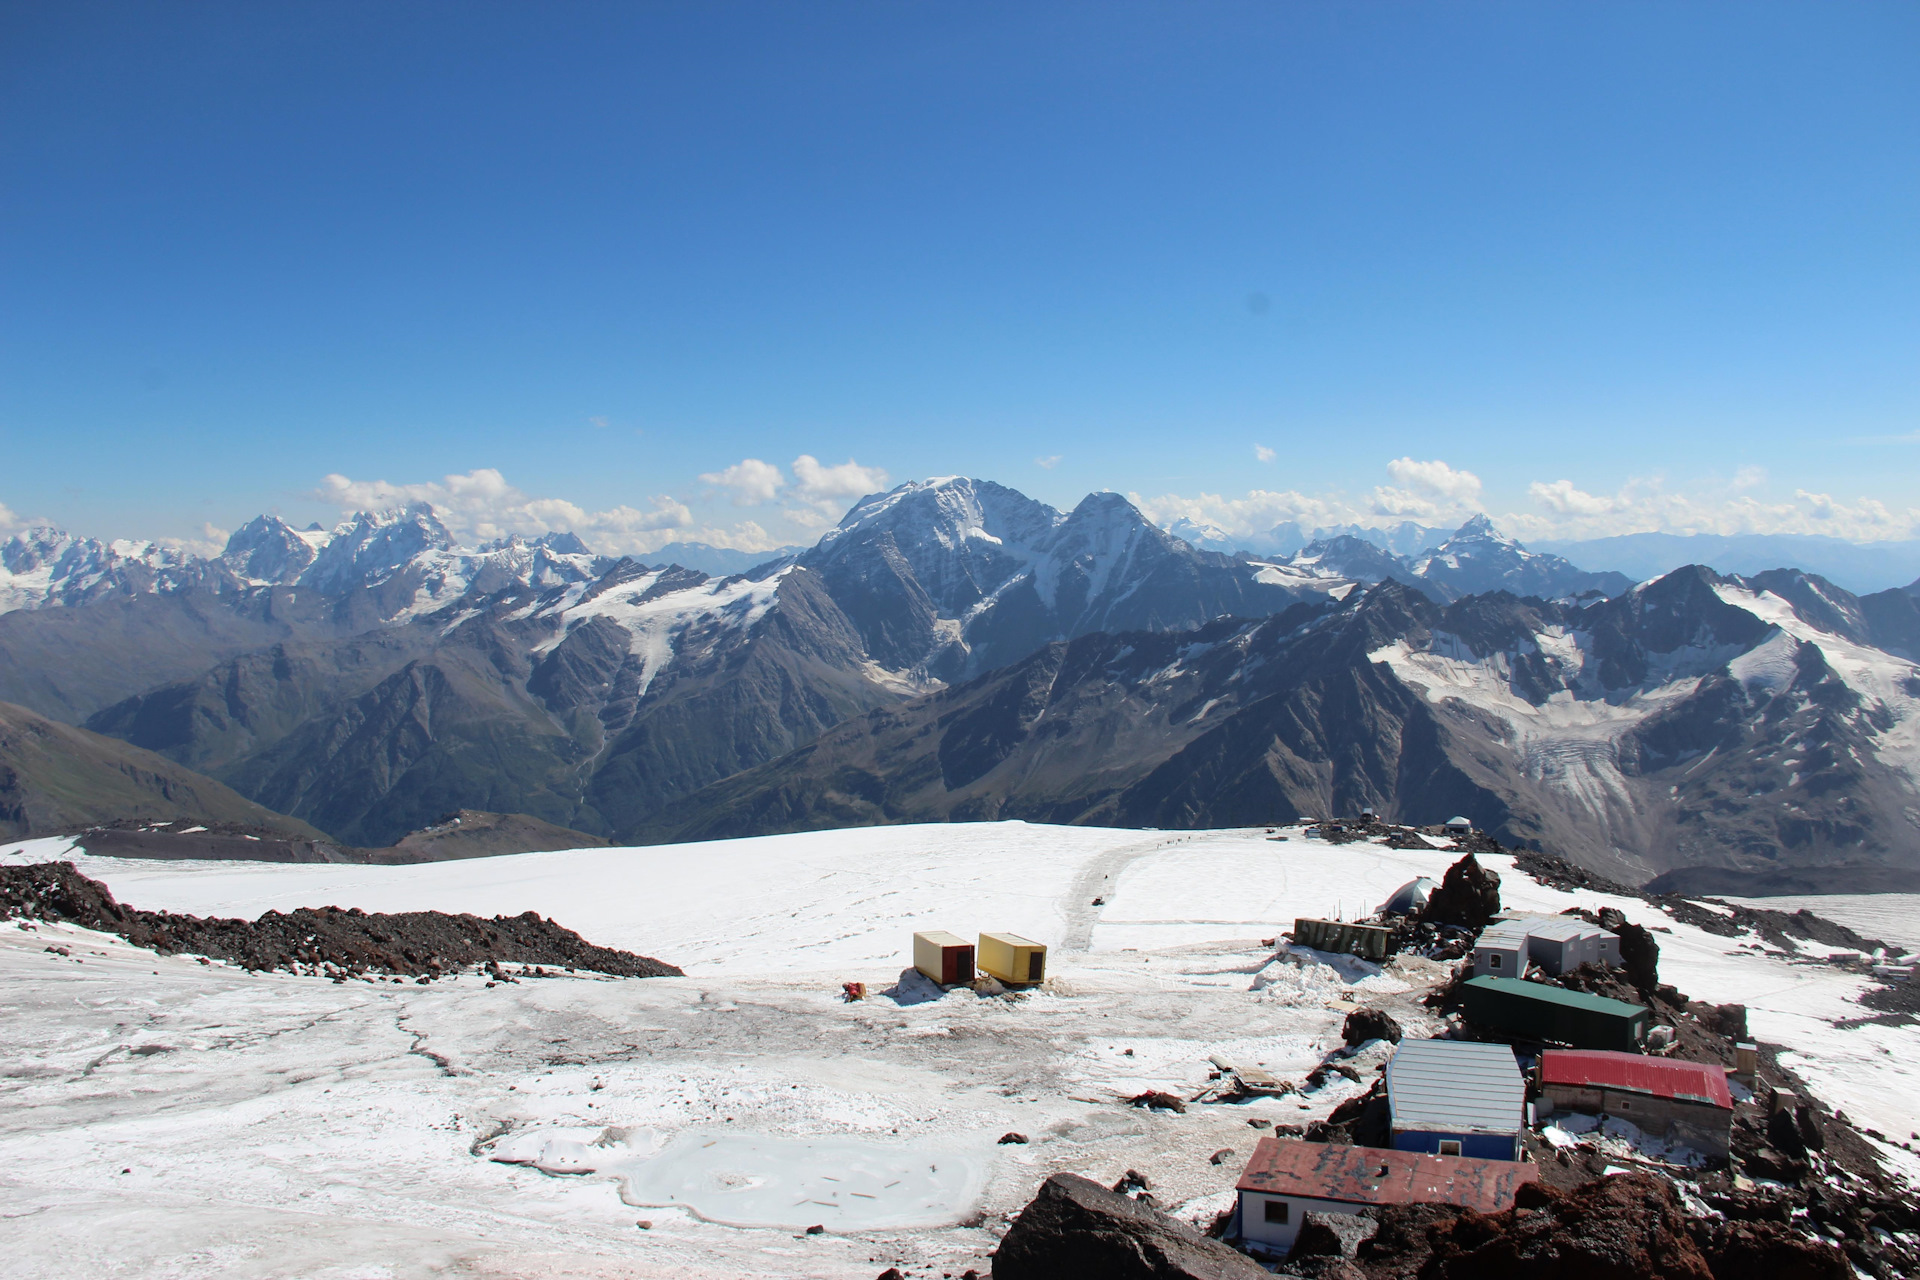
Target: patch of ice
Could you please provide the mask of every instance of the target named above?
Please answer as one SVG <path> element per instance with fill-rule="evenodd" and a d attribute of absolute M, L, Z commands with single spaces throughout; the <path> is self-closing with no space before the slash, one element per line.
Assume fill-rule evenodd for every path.
<path fill-rule="evenodd" d="M 685 1208 L 703 1219 L 735 1226 L 798 1230 L 817 1224 L 832 1232 L 933 1227 L 957 1222 L 971 1211 L 985 1182 L 988 1161 L 975 1153 L 920 1144 L 889 1144 L 851 1139 L 800 1140 L 748 1134 L 689 1132 L 677 1136 L 656 1157 L 612 1169 L 622 1180 L 622 1200 L 637 1206 Z"/>

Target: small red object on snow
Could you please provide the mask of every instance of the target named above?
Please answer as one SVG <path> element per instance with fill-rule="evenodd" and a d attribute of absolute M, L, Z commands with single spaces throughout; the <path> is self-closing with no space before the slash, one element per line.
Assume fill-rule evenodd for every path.
<path fill-rule="evenodd" d="M 862 982 L 845 982 L 843 986 L 843 997 L 848 1003 L 866 999 L 866 984 Z"/>

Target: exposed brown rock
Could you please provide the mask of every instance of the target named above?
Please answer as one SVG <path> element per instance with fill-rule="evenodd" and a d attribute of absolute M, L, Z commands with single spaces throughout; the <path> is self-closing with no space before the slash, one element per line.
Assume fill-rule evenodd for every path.
<path fill-rule="evenodd" d="M 1385 1040 L 1395 1043 L 1401 1042 L 1403 1032 L 1397 1021 L 1382 1009 L 1367 1007 L 1348 1014 L 1343 1024 L 1342 1033 L 1344 1041 L 1350 1048 L 1372 1040 Z"/>
<path fill-rule="evenodd" d="M 993 1280 L 1265 1280 L 1269 1273 L 1250 1259 L 1156 1209 L 1073 1174 L 1055 1174 L 1047 1180 L 1007 1233 L 994 1255 Z"/>
<path fill-rule="evenodd" d="M 618 976 L 678 976 L 681 970 L 654 959 L 594 945 L 561 926 L 534 913 L 488 919 L 435 912 L 372 914 L 335 907 L 266 913 L 255 922 L 144 911 L 119 905 L 105 886 L 79 874 L 71 862 L 0 867 L 0 920 L 16 916 L 63 921 L 120 935 L 133 944 L 166 954 L 185 953 L 214 957 L 253 970 L 283 969 L 342 978 L 377 973 L 429 979 L 473 965 L 488 966 L 495 979 L 504 978 L 500 964 L 586 969 Z"/>

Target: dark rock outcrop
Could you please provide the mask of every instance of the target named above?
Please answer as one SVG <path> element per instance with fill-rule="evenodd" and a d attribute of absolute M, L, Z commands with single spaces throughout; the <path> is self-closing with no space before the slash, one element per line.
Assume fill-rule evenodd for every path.
<path fill-rule="evenodd" d="M 1425 922 L 1474 929 L 1484 928 L 1501 909 L 1498 875 L 1482 867 L 1473 854 L 1469 853 L 1449 867 L 1440 885 L 1431 893 L 1421 918 Z"/>
<path fill-rule="evenodd" d="M 1715 1280 L 1849 1280 L 1853 1273 L 1844 1254 L 1834 1247 L 1800 1236 L 1781 1224 L 1763 1221 L 1717 1223 L 1706 1236 L 1701 1249 Z"/>
<path fill-rule="evenodd" d="M 1679 1280 L 1711 1280 L 1712 1272 L 1689 1232 L 1687 1215 L 1668 1183 L 1646 1174 L 1624 1174 L 1594 1181 L 1566 1193 L 1536 1182 L 1522 1188 L 1513 1209 L 1494 1214 L 1463 1213 L 1451 1222 L 1428 1230 L 1433 1255 L 1420 1274 L 1433 1280 Z"/>
<path fill-rule="evenodd" d="M 1599 914 L 1600 925 L 1619 936 L 1622 964 L 1630 981 L 1643 997 L 1650 997 L 1659 989 L 1658 968 L 1659 947 L 1651 932 L 1645 927 L 1626 920 L 1623 913 L 1614 908 L 1605 908 Z"/>
<path fill-rule="evenodd" d="M 1520 1188 L 1513 1210 L 1484 1215 L 1445 1205 L 1388 1206 L 1377 1211 L 1378 1227 L 1356 1250 L 1356 1262 L 1372 1280 L 1619 1280 L 1841 1280 L 1851 1274 L 1846 1254 L 1774 1220 L 1699 1218 L 1689 1214 L 1668 1182 L 1650 1174 L 1630 1173 L 1596 1179 L 1565 1190 L 1536 1182 Z"/>
<path fill-rule="evenodd" d="M 1050 1176 L 1015 1222 L 994 1254 L 993 1280 L 1262 1280 L 1270 1273 L 1241 1254 L 1157 1210 L 1077 1175 L 1064 1173 Z"/>

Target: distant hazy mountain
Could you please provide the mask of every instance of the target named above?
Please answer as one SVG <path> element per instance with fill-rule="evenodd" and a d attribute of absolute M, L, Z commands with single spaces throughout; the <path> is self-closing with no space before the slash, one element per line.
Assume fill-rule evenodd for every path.
<path fill-rule="evenodd" d="M 1632 580 L 1618 574 L 1586 572 L 1560 557 L 1530 551 L 1514 540 L 1501 534 L 1484 515 L 1476 515 L 1447 537 L 1436 539 L 1417 526 L 1405 526 L 1407 541 L 1433 544 L 1425 554 L 1401 555 L 1375 541 L 1347 533 L 1317 540 L 1293 555 L 1272 563 L 1299 573 L 1325 573 L 1367 584 L 1391 580 L 1418 587 L 1428 596 L 1444 602 L 1465 595 L 1496 591 L 1545 599 L 1616 594 L 1633 586 Z"/>
<path fill-rule="evenodd" d="M 1641 582 L 1690 563 L 1711 564 L 1724 572 L 1751 574 L 1774 568 L 1793 568 L 1818 575 L 1852 592 L 1869 593 L 1920 581 L 1920 540 L 1855 543 L 1831 537 L 1791 535 L 1686 535 L 1644 533 L 1584 541 L 1545 541 L 1534 544 L 1535 549 L 1560 555 L 1591 571 L 1616 571 Z"/>
<path fill-rule="evenodd" d="M 1314 542 L 1349 537 L 1364 541 L 1398 556 L 1412 557 L 1437 546 L 1448 538 L 1448 530 L 1407 521 L 1388 529 L 1356 525 L 1322 527 L 1309 532 L 1293 521 L 1281 522 L 1265 532 L 1246 536 L 1234 536 L 1216 526 L 1181 517 L 1166 526 L 1166 531 L 1202 549 L 1227 553 L 1245 551 L 1258 556 L 1290 557 Z"/>
<path fill-rule="evenodd" d="M 728 548 L 715 547 L 705 543 L 675 541 L 641 557 L 650 564 L 675 564 L 716 577 L 725 577 L 746 572 L 764 564 L 790 559 L 804 549 L 797 546 L 785 546 L 762 552 L 749 552 Z"/>

